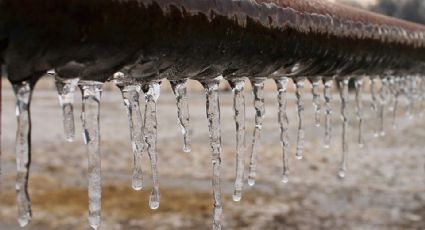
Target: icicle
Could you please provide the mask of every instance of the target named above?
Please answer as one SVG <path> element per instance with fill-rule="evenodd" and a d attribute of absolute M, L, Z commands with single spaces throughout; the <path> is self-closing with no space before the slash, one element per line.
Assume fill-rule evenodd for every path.
<path fill-rule="evenodd" d="M 396 77 L 395 80 L 395 84 L 394 95 L 395 93 L 394 100 L 394 108 L 392 112 L 393 112 L 392 117 L 392 127 L 393 129 L 397 128 L 396 122 L 397 118 L 397 111 L 399 104 L 399 99 L 401 95 L 401 81 L 400 77 Z"/>
<path fill-rule="evenodd" d="M 145 106 L 144 129 L 145 141 L 147 145 L 147 151 L 150 159 L 152 175 L 153 187 L 152 191 L 150 195 L 149 205 L 151 209 L 158 209 L 160 204 L 160 196 L 158 179 L 157 164 L 157 150 L 156 146 L 157 138 L 157 122 L 156 107 L 156 103 L 160 95 L 160 82 L 153 81 L 143 86 L 143 90 L 145 94 Z"/>
<path fill-rule="evenodd" d="M 75 90 L 79 80 L 79 78 L 67 79 L 62 79 L 56 75 L 55 79 L 55 83 L 59 96 L 59 102 L 62 108 L 63 116 L 63 122 L 65 137 L 66 140 L 70 142 L 74 141 L 75 135 L 75 131 L 74 114 L 73 110 L 74 106 L 74 98 Z"/>
<path fill-rule="evenodd" d="M 301 159 L 303 158 L 304 140 L 305 133 L 304 126 L 304 102 L 303 93 L 305 78 L 299 78 L 295 79 L 296 90 L 297 106 L 299 122 L 298 126 L 297 143 L 296 154 L 296 158 L 300 160 Z"/>
<path fill-rule="evenodd" d="M 348 145 L 347 141 L 347 137 L 348 121 L 349 123 L 347 112 L 347 104 L 349 99 L 348 88 L 349 78 L 344 78 L 339 81 L 340 88 L 341 108 L 341 115 L 343 123 L 342 138 L 342 157 L 340 167 L 338 174 L 338 175 L 341 179 L 345 177 L 346 176 L 347 164 Z"/>
<path fill-rule="evenodd" d="M 245 100 L 244 91 L 245 79 L 233 79 L 228 81 L 232 89 L 234 96 L 233 98 L 234 116 L 236 127 L 236 147 L 237 151 L 236 162 L 236 177 L 234 187 L 233 201 L 241 201 L 243 184 L 245 163 Z"/>
<path fill-rule="evenodd" d="M 252 144 L 252 150 L 250 160 L 248 183 L 251 186 L 255 185 L 256 174 L 257 164 L 257 156 L 258 144 L 261 138 L 261 133 L 263 120 L 265 115 L 264 90 L 264 79 L 258 78 L 250 81 L 253 87 L 254 101 L 254 105 L 256 113 L 255 114 L 255 127 L 253 135 Z"/>
<path fill-rule="evenodd" d="M 220 174 L 221 156 L 220 158 L 221 150 L 221 138 L 220 117 L 220 113 L 219 96 L 218 89 L 220 81 L 222 78 L 221 76 L 212 80 L 205 80 L 201 82 L 205 89 L 206 95 L 206 108 L 208 121 L 210 142 L 212 153 L 212 157 L 213 175 L 212 182 L 214 199 L 213 222 L 213 230 L 221 230 L 221 218 L 222 210 L 221 197 Z"/>
<path fill-rule="evenodd" d="M 288 77 L 282 77 L 275 80 L 277 86 L 278 92 L 278 103 L 279 105 L 278 120 L 280 127 L 280 140 L 282 145 L 283 157 L 283 167 L 282 182 L 286 184 L 289 180 L 289 166 L 288 159 L 289 141 L 288 132 L 289 126 L 289 122 L 286 111 L 287 103 L 287 97 Z"/>
<path fill-rule="evenodd" d="M 31 129 L 30 106 L 31 98 L 33 87 L 31 83 L 27 82 L 22 82 L 18 83 L 13 83 L 13 86 L 16 97 L 16 110 L 17 122 L 16 145 L 15 144 L 17 169 L 16 189 L 17 197 L 16 197 L 18 208 L 18 221 L 20 226 L 23 227 L 27 225 L 31 220 L 32 215 L 31 208 L 31 204 L 28 192 L 28 183 L 29 171 L 31 160 Z"/>
<path fill-rule="evenodd" d="M 359 77 L 355 79 L 355 90 L 356 94 L 355 98 L 356 104 L 356 113 L 358 120 L 358 132 L 359 130 L 358 137 L 358 143 L 360 147 L 364 147 L 363 128 L 363 124 L 362 105 L 362 98 L 361 91 L 363 84 L 363 77 Z"/>
<path fill-rule="evenodd" d="M 189 121 L 190 115 L 189 110 L 189 106 L 187 94 L 187 79 L 183 80 L 174 80 L 170 81 L 171 86 L 176 98 L 178 111 L 178 122 L 181 128 L 184 140 L 183 151 L 187 153 L 191 152 L 190 129 L 190 125 Z"/>
<path fill-rule="evenodd" d="M 379 114 L 380 125 L 379 134 L 380 136 L 384 136 L 386 135 L 385 130 L 385 119 L 384 121 L 385 115 L 385 106 L 387 102 L 388 98 L 388 85 L 389 83 L 387 79 L 386 78 L 382 78 L 381 80 L 382 84 L 380 94 L 379 105 L 380 103 Z"/>
<path fill-rule="evenodd" d="M 128 116 L 133 156 L 133 163 L 132 186 L 133 190 L 141 190 L 143 187 L 142 156 L 144 147 L 143 122 L 143 118 L 140 107 L 139 103 L 139 99 L 141 91 L 140 85 L 120 85 L 119 83 L 116 85 L 120 88 Z"/>
<path fill-rule="evenodd" d="M 311 79 L 312 88 L 313 104 L 315 115 L 315 123 L 316 127 L 320 127 L 321 119 L 321 108 L 320 91 L 320 87 L 321 77 L 316 77 Z"/>
<path fill-rule="evenodd" d="M 332 126 L 331 122 L 332 116 L 332 102 L 331 104 L 332 98 L 332 91 L 331 93 L 333 83 L 333 79 L 331 78 L 325 78 L 324 81 L 324 89 L 325 109 L 325 128 L 324 147 L 326 148 L 330 148 L 331 140 L 331 136 Z"/>
<path fill-rule="evenodd" d="M 378 105 L 378 99 L 376 90 L 376 84 L 378 80 L 378 78 L 376 77 L 371 77 L 371 86 L 370 84 L 371 90 L 371 97 L 372 101 L 371 104 L 371 108 L 374 113 L 376 113 L 378 120 L 380 116 L 380 114 L 379 116 Z M 375 124 L 374 127 L 375 125 L 374 136 L 374 137 L 378 137 L 379 136 L 379 132 L 378 129 Z"/>
<path fill-rule="evenodd" d="M 100 141 L 99 118 L 102 87 L 103 83 L 94 81 L 80 81 L 79 85 L 83 95 L 82 102 L 82 115 L 81 115 L 83 126 L 83 134 L 88 156 L 88 187 L 89 209 L 89 216 L 88 218 L 90 226 L 94 229 L 98 229 L 100 227 L 101 219 L 101 162 Z"/>

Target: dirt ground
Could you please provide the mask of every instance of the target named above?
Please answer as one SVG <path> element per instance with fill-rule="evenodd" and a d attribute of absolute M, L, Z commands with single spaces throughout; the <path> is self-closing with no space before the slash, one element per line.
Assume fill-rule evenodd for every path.
<path fill-rule="evenodd" d="M 272 82 L 268 82 L 266 97 L 266 116 L 259 153 L 258 177 L 256 186 L 250 188 L 245 182 L 243 198 L 237 203 L 231 200 L 232 189 L 235 172 L 235 126 L 233 121 L 232 98 L 231 92 L 225 90 L 221 93 L 222 149 L 222 184 L 224 196 L 223 229 L 334 229 L 338 230 L 349 229 L 357 230 L 378 229 L 425 229 L 425 182 L 424 178 L 425 144 L 425 119 L 418 117 L 412 120 L 404 118 L 402 105 L 396 129 L 392 129 L 387 118 L 387 136 L 373 139 L 372 126 L 378 123 L 375 115 L 367 108 L 365 133 L 367 141 L 366 149 L 359 148 L 355 141 L 358 134 L 353 102 L 350 102 L 349 154 L 348 175 L 343 182 L 336 177 L 341 154 L 341 124 L 338 93 L 334 92 L 332 149 L 323 149 L 323 125 L 318 128 L 314 126 L 309 83 L 306 88 L 306 135 L 305 156 L 303 160 L 295 160 L 296 127 L 297 123 L 294 95 L 290 94 L 289 109 L 291 150 L 290 163 L 290 183 L 281 184 L 282 158 L 277 121 L 277 107 L 275 87 Z M 199 84 L 191 81 L 190 100 L 193 151 L 189 154 L 182 152 L 182 138 L 177 122 L 175 100 L 170 90 L 169 84 L 165 81 L 158 105 L 158 143 L 161 204 L 158 210 L 149 210 L 148 199 L 151 187 L 148 158 L 144 156 L 145 188 L 141 191 L 132 191 L 131 186 L 132 156 L 126 115 L 119 91 L 108 84 L 102 98 L 101 120 L 103 191 L 102 230 L 135 229 L 211 229 L 212 194 L 211 189 L 211 162 L 207 123 L 205 115 L 205 98 Z M 81 100 L 78 92 L 75 109 L 78 139 L 72 144 L 64 140 L 61 119 L 61 113 L 52 81 L 45 79 L 37 87 L 33 97 L 32 110 L 33 132 L 33 153 L 29 189 L 33 205 L 33 222 L 25 229 L 89 229 L 87 221 L 86 156 L 81 133 Z M 14 187 L 15 173 L 14 141 L 16 128 L 14 108 L 14 97 L 10 84 L 4 81 L 2 104 L 2 178 L 0 194 L 0 229 L 11 230 L 17 229 Z M 248 166 L 254 120 L 253 97 L 248 89 L 246 94 L 247 106 L 247 147 L 246 162 Z"/>

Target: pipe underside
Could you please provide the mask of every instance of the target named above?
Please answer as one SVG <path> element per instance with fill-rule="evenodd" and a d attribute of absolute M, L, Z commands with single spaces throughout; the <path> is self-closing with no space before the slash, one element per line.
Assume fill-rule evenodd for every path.
<path fill-rule="evenodd" d="M 211 78 L 220 75 L 240 77 L 267 77 L 272 73 L 289 76 L 323 76 L 370 75 L 387 72 L 405 72 L 416 74 L 425 72 L 425 26 L 419 25 L 337 4 L 316 0 L 243 1 L 215 0 L 134 0 L 122 1 L 70 0 L 66 1 L 44 0 L 0 0 L 0 48 L 1 60 L 7 67 L 11 82 L 38 78 L 52 68 L 63 78 L 79 77 L 83 80 L 105 81 L 114 73 L 120 70 L 133 79 L 147 80 L 165 78 Z"/>

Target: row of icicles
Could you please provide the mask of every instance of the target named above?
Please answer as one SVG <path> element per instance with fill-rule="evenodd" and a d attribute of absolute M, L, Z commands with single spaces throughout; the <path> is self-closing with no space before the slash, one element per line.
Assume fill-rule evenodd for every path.
<path fill-rule="evenodd" d="M 147 151 L 151 164 L 153 187 L 149 201 L 150 209 L 159 209 L 160 197 L 157 168 L 157 126 L 156 103 L 160 95 L 161 81 L 143 82 L 128 81 L 122 74 L 116 74 L 112 80 L 121 90 L 128 117 L 134 162 L 132 181 L 132 187 L 137 191 L 144 187 L 141 163 L 143 155 Z M 73 108 L 75 90 L 78 85 L 82 92 L 82 112 L 83 134 L 88 156 L 88 174 L 89 224 L 94 229 L 98 229 L 101 221 L 101 162 L 99 120 L 99 115 L 102 87 L 103 83 L 94 81 L 81 81 L 77 78 L 63 80 L 54 73 L 56 81 L 56 86 L 59 93 L 59 101 L 63 111 L 63 121 L 65 136 L 68 141 L 73 141 L 75 136 Z M 398 77 L 378 77 L 370 77 L 371 107 L 380 122 L 374 131 L 376 137 L 385 135 L 384 124 L 384 115 L 386 108 L 391 112 L 394 125 L 401 95 L 408 99 L 407 115 L 412 117 L 416 105 L 419 101 L 421 108 L 425 98 L 425 81 L 418 76 Z M 16 186 L 19 217 L 18 221 L 21 226 L 27 225 L 31 219 L 31 207 L 27 189 L 30 161 L 30 115 L 29 108 L 33 86 L 30 82 L 21 82 L 13 85 L 17 100 L 16 106 L 18 125 L 16 140 L 17 181 Z M 307 79 L 312 83 L 313 105 L 315 112 L 315 125 L 320 127 L 322 106 L 321 90 L 320 86 L 323 81 L 324 88 L 324 100 L 325 128 L 324 147 L 329 148 L 331 144 L 332 92 L 333 83 L 337 81 L 341 100 L 341 116 L 343 121 L 342 154 L 338 176 L 343 179 L 346 175 L 348 150 L 347 137 L 348 120 L 347 105 L 349 98 L 349 78 L 327 78 L 315 77 Z M 212 157 L 213 174 L 212 181 L 214 201 L 213 218 L 213 229 L 221 229 L 220 219 L 222 211 L 220 180 L 221 148 L 219 89 L 221 77 L 201 81 L 206 93 L 206 108 Z M 234 186 L 233 201 L 241 201 L 245 167 L 245 101 L 244 92 L 245 78 L 227 79 L 233 91 L 234 115 L 236 126 L 236 178 Z M 257 153 L 265 113 L 264 92 L 264 78 L 250 79 L 253 88 L 255 112 L 255 125 L 248 174 L 248 183 L 251 187 L 255 184 L 257 164 Z M 278 118 L 283 157 L 282 182 L 287 183 L 289 179 L 289 166 L 288 159 L 289 149 L 287 105 L 288 77 L 280 77 L 274 79 L 278 90 Z M 189 109 L 187 91 L 187 79 L 170 81 L 174 93 L 176 97 L 178 110 L 178 119 L 183 135 L 184 144 L 183 148 L 184 152 L 191 152 L 189 129 Z M 296 159 L 302 159 L 304 146 L 304 103 L 303 92 L 306 78 L 294 78 L 298 117 L 298 132 L 296 146 Z M 364 144 L 363 131 L 363 105 L 362 92 L 364 77 L 353 77 L 355 93 L 356 112 L 358 125 L 358 143 L 362 148 Z M 143 94 L 145 102 L 144 114 L 139 104 L 139 99 Z"/>

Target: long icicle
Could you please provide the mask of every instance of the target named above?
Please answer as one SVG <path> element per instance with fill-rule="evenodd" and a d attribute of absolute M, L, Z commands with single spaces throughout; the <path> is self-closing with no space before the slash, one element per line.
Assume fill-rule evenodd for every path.
<path fill-rule="evenodd" d="M 78 84 L 79 78 L 67 79 L 63 79 L 56 75 L 55 79 L 55 83 L 59 96 L 59 103 L 62 108 L 63 118 L 63 124 L 65 136 L 65 139 L 70 142 L 74 141 L 75 137 L 75 132 L 74 111 L 74 100 L 75 90 Z"/>
<path fill-rule="evenodd" d="M 339 178 L 345 178 L 346 174 L 347 166 L 347 156 L 348 152 L 347 133 L 349 118 L 348 120 L 347 108 L 347 104 L 349 99 L 348 88 L 349 78 L 344 78 L 340 80 L 339 81 L 339 85 L 341 104 L 341 117 L 343 122 L 342 139 L 342 156 L 340 166 L 338 173 Z"/>
<path fill-rule="evenodd" d="M 333 78 L 325 78 L 324 81 L 324 89 L 325 109 L 325 126 L 324 147 L 326 148 L 330 148 L 331 141 L 332 123 L 331 125 L 332 113 L 332 92 L 331 92 L 333 84 Z"/>
<path fill-rule="evenodd" d="M 158 178 L 157 163 L 157 125 L 156 104 L 158 99 L 160 95 L 160 86 L 161 82 L 153 81 L 143 86 L 143 90 L 145 94 L 145 104 L 144 131 L 145 141 L 147 145 L 147 152 L 150 158 L 152 175 L 153 186 L 149 201 L 149 205 L 151 209 L 158 209 L 160 204 L 160 195 Z"/>
<path fill-rule="evenodd" d="M 200 81 L 205 89 L 206 97 L 206 109 L 208 121 L 209 132 L 209 136 L 212 154 L 212 162 L 213 172 L 212 183 L 214 200 L 213 219 L 213 230 L 221 230 L 221 216 L 222 212 L 221 193 L 220 178 L 221 156 L 221 138 L 220 115 L 219 95 L 218 91 L 219 83 L 222 78 L 221 76 L 212 80 L 208 80 Z"/>
<path fill-rule="evenodd" d="M 363 119 L 362 96 L 363 76 L 355 78 L 355 89 L 356 113 L 358 121 L 358 143 L 361 148 L 364 147 L 363 127 Z"/>
<path fill-rule="evenodd" d="M 236 160 L 236 177 L 235 181 L 234 188 L 233 200 L 237 202 L 241 200 L 242 196 L 243 183 L 245 168 L 245 100 L 244 91 L 245 79 L 233 79 L 229 81 L 234 96 L 233 98 L 234 116 L 236 128 L 236 147 L 237 151 Z"/>
<path fill-rule="evenodd" d="M 289 122 L 286 110 L 287 104 L 287 98 L 288 78 L 286 77 L 282 77 L 275 80 L 276 85 L 278 90 L 278 106 L 279 104 L 278 120 L 280 128 L 280 140 L 282 145 L 283 161 L 283 165 L 282 182 L 286 184 L 289 180 L 289 165 L 288 161 L 289 141 L 288 132 L 289 126 Z"/>
<path fill-rule="evenodd" d="M 32 217 L 31 204 L 28 192 L 28 183 L 29 171 L 31 160 L 31 128 L 30 105 L 33 87 L 32 83 L 24 81 L 26 82 L 13 83 L 13 87 L 16 97 L 16 108 L 17 124 L 16 143 L 15 147 L 16 155 L 17 172 L 16 187 L 18 211 L 18 222 L 21 227 L 26 226 L 30 222 Z"/>
<path fill-rule="evenodd" d="M 394 104 L 393 108 L 394 108 L 392 112 L 393 112 L 392 117 L 392 128 L 395 129 L 397 128 L 397 124 L 396 123 L 397 119 L 397 115 L 399 104 L 400 97 L 402 92 L 401 91 L 401 79 L 400 77 L 396 77 L 395 80 L 395 84 L 394 95 L 395 93 L 394 100 Z"/>
<path fill-rule="evenodd" d="M 100 104 L 102 88 L 103 83 L 94 81 L 80 81 L 79 85 L 83 95 L 82 100 L 82 115 L 81 115 L 83 126 L 83 133 L 88 159 L 88 187 L 89 209 L 89 225 L 94 229 L 99 229 L 101 222 L 101 162 L 100 139 L 99 119 L 100 109 Z"/>
<path fill-rule="evenodd" d="M 316 127 L 320 127 L 321 121 L 321 104 L 320 91 L 320 87 L 321 77 L 315 77 L 311 79 L 310 80 L 312 85 L 312 89 L 313 103 L 315 118 L 315 125 Z"/>
<path fill-rule="evenodd" d="M 140 85 L 133 85 L 127 84 L 123 85 L 117 84 L 121 91 L 128 117 L 129 122 L 130 134 L 133 156 L 132 188 L 135 190 L 141 190 L 143 187 L 143 180 L 142 159 L 143 151 L 145 142 L 143 132 L 143 118 L 140 107 L 139 103 L 139 99 L 141 91 Z"/>
<path fill-rule="evenodd" d="M 255 185 L 256 176 L 257 168 L 257 161 L 258 157 L 257 154 L 258 148 L 258 144 L 261 138 L 261 133 L 263 121 L 265 114 L 264 91 L 264 79 L 260 78 L 255 79 L 251 80 L 251 85 L 252 83 L 254 97 L 255 117 L 255 126 L 253 134 L 252 145 L 252 150 L 250 160 L 248 180 L 248 184 L 251 186 Z"/>
<path fill-rule="evenodd" d="M 190 119 L 189 106 L 187 92 L 187 79 L 183 79 L 185 80 L 171 80 L 170 83 L 172 87 L 173 93 L 175 94 L 178 112 L 178 120 L 183 136 L 184 145 L 183 146 L 183 151 L 187 153 L 191 152 L 191 148 L 190 127 Z"/>
<path fill-rule="evenodd" d="M 296 153 L 296 158 L 300 160 L 301 159 L 303 158 L 304 142 L 305 133 L 304 126 L 304 101 L 303 92 L 304 88 L 305 78 L 296 78 L 298 79 L 294 79 L 296 88 L 296 92 L 295 90 L 297 101 L 297 107 L 299 123 L 298 124 L 297 142 Z"/>
<path fill-rule="evenodd" d="M 388 94 L 387 89 L 388 91 L 388 81 L 386 78 L 382 78 L 381 81 L 382 84 L 379 96 L 379 115 L 380 117 L 379 122 L 380 120 L 379 134 L 380 136 L 384 136 L 386 135 L 385 128 L 385 107 L 387 102 Z"/>

